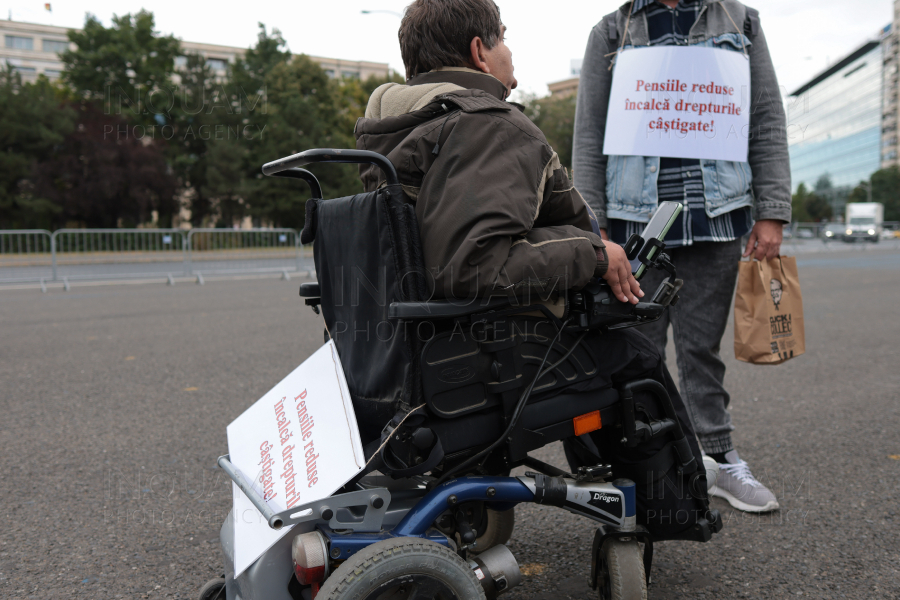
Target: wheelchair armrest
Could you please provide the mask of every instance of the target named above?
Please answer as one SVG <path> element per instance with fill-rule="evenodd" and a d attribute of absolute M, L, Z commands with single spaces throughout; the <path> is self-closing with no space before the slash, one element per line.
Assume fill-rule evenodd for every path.
<path fill-rule="evenodd" d="M 307 283 L 302 283 L 300 287 L 299 296 L 306 298 L 317 298 L 321 297 L 320 286 L 318 282 L 309 282 Z"/>
<path fill-rule="evenodd" d="M 604 282 L 592 282 L 580 290 L 570 290 L 569 303 L 571 313 L 575 326 L 584 329 L 607 327 L 611 329 L 630 327 L 657 320 L 662 316 L 666 306 L 655 301 L 641 302 L 635 305 L 620 301 L 616 298 L 608 284 Z"/>
<path fill-rule="evenodd" d="M 390 304 L 388 316 L 393 319 L 438 319 L 462 317 L 490 310 L 505 308 L 510 306 L 510 299 L 501 297 L 496 297 L 484 300 L 463 301 L 434 300 L 423 302 L 394 302 Z"/>

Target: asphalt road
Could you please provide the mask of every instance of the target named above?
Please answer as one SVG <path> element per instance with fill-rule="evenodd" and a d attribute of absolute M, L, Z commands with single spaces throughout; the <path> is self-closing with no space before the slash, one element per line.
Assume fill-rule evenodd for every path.
<path fill-rule="evenodd" d="M 231 502 L 230 488 L 214 460 L 226 451 L 225 426 L 321 344 L 321 319 L 300 304 L 296 283 L 271 279 L 186 285 L 74 286 L 71 292 L 0 289 L 0 598 L 192 598 L 204 582 L 222 572 L 217 533 Z M 756 367 L 733 361 L 731 334 L 723 342 L 738 448 L 757 476 L 777 493 L 783 509 L 766 517 L 745 515 L 716 500 L 727 528 L 709 544 L 670 542 L 657 545 L 651 590 L 652 598 L 879 598 L 900 597 L 900 336 L 900 251 L 872 250 L 801 258 L 801 272 L 806 314 L 807 354 L 778 367 Z M 586 581 L 593 528 L 589 521 L 558 510 L 529 505 L 517 509 L 518 528 L 510 545 L 528 575 L 525 584 L 504 597 L 512 600 L 592 597 Z M 542 459 L 564 464 L 558 446 L 541 450 Z"/>
<path fill-rule="evenodd" d="M 298 260 L 293 257 L 214 260 L 207 258 L 193 260 L 190 267 L 181 259 L 173 261 L 145 262 L 126 262 L 130 257 L 119 257 L 120 262 L 101 262 L 108 259 L 96 259 L 93 263 L 90 256 L 86 256 L 81 264 L 60 264 L 57 269 L 57 282 L 67 278 L 73 281 L 83 280 L 128 279 L 165 279 L 170 275 L 176 278 L 195 276 L 199 273 L 206 277 L 217 274 L 261 272 L 280 272 L 285 269 L 289 272 L 314 270 L 315 266 L 311 257 L 303 257 Z M 53 265 L 46 264 L 41 266 L 0 266 L 0 284 L 46 280 L 48 284 L 53 278 Z"/>

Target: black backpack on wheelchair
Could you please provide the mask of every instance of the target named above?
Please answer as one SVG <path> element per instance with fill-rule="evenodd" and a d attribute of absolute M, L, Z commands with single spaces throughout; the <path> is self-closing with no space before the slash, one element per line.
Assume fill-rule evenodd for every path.
<path fill-rule="evenodd" d="M 311 150 L 267 164 L 263 173 L 308 180 L 316 197 L 307 201 L 302 243 L 313 243 L 318 282 L 301 284 L 300 296 L 324 317 L 328 337 L 334 340 L 343 364 L 369 465 L 367 469 L 400 478 L 431 474 L 436 484 L 462 474 L 508 475 L 510 468 L 523 465 L 552 477 L 568 473 L 529 457 L 527 452 L 564 440 L 570 462 L 579 465 L 582 477 L 627 477 L 637 482 L 638 522 L 645 522 L 654 538 L 706 541 L 722 526 L 717 513 L 707 508 L 705 471 L 689 445 L 667 391 L 656 381 L 643 380 L 598 392 L 569 394 L 564 389 L 595 375 L 599 359 L 579 341 L 592 330 L 637 325 L 658 318 L 665 306 L 676 300 L 680 285 L 666 256 L 658 251 L 652 265 L 672 273 L 651 301 L 633 307 L 619 303 L 605 285 L 593 284 L 569 295 L 565 320 L 554 315 L 544 303 L 525 305 L 507 297 L 462 301 L 429 299 L 414 206 L 405 196 L 391 162 L 377 153 L 355 150 Z M 314 175 L 296 167 L 319 162 L 374 164 L 384 172 L 386 184 L 374 192 L 324 201 Z M 579 420 L 593 419 L 614 437 L 626 456 L 598 456 L 598 448 L 576 430 Z M 641 247 L 625 249 L 635 255 Z"/>

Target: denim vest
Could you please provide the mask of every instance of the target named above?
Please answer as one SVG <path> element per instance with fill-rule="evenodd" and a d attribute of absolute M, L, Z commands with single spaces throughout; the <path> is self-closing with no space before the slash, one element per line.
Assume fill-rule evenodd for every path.
<path fill-rule="evenodd" d="M 648 222 L 658 204 L 658 193 L 657 186 L 660 164 L 660 157 L 620 156 L 609 156 L 607 166 L 607 218 L 641 222 Z M 751 187 L 752 177 L 750 163 L 701 159 L 700 164 L 704 186 L 705 207 L 708 217 L 716 217 L 753 204 L 753 196 Z M 699 47 L 710 47 L 743 52 L 742 37 L 744 46 L 749 47 L 751 42 L 744 34 L 726 33 L 693 45 Z M 635 47 L 627 45 L 623 49 Z"/>

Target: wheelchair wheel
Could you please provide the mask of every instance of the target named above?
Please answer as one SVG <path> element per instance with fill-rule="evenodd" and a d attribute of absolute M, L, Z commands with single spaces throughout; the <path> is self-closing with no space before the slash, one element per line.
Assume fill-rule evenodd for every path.
<path fill-rule="evenodd" d="M 600 600 L 647 600 L 648 595 L 644 565 L 641 547 L 636 540 L 625 541 L 610 539 L 605 542 L 601 551 L 598 579 L 598 587 Z"/>
<path fill-rule="evenodd" d="M 216 578 L 207 582 L 201 589 L 199 593 L 199 600 L 225 600 L 226 596 L 226 583 L 224 578 Z"/>
<path fill-rule="evenodd" d="M 462 600 L 476 599 L 485 600 L 485 594 L 473 571 L 456 553 L 437 543 L 417 538 L 397 538 L 376 543 L 348 559 L 325 581 L 317 596 L 317 600 Z"/>
<path fill-rule="evenodd" d="M 485 509 L 486 525 L 484 532 L 477 537 L 475 547 L 469 551 L 477 554 L 485 551 L 498 545 L 506 544 L 511 538 L 515 524 L 515 510 L 511 509 L 504 511 L 495 511 L 491 509 Z"/>

